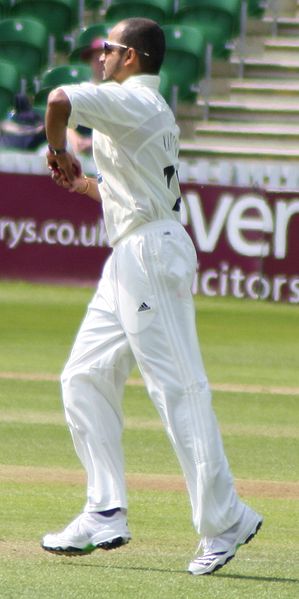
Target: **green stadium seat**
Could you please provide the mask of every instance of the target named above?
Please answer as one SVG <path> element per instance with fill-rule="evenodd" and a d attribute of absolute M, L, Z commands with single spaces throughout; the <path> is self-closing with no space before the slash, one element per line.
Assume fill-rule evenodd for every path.
<path fill-rule="evenodd" d="M 93 40 L 97 38 L 107 38 L 110 30 L 113 26 L 113 24 L 109 24 L 106 22 L 102 22 L 97 24 L 89 26 L 89 27 L 81 31 L 76 41 L 75 48 L 71 53 L 69 58 L 70 62 L 76 62 L 80 61 L 80 56 L 83 50 L 88 48 Z"/>
<path fill-rule="evenodd" d="M 20 77 L 26 79 L 29 83 L 33 80 L 34 76 L 38 74 L 43 66 L 47 63 L 47 32 L 43 24 L 37 20 L 26 18 L 8 18 L 0 21 L 0 57 L 13 63 L 19 72 Z"/>
<path fill-rule="evenodd" d="M 173 19 L 173 0 L 112 0 L 106 11 L 106 16 L 107 20 L 115 23 L 116 22 L 126 18 L 135 17 L 144 17 L 152 19 L 161 24 L 169 22 Z"/>
<path fill-rule="evenodd" d="M 162 95 L 167 98 L 170 87 L 177 86 L 178 90 L 178 98 L 181 100 L 194 100 L 194 94 L 191 90 L 192 84 L 198 83 L 199 78 L 203 75 L 204 71 L 205 43 L 204 38 L 198 30 L 188 25 L 165 25 L 163 29 L 166 41 L 166 51 L 161 78 L 161 84 Z"/>
<path fill-rule="evenodd" d="M 46 105 L 48 95 L 51 90 L 62 85 L 75 84 L 90 80 L 91 76 L 91 69 L 86 65 L 80 64 L 66 65 L 59 66 L 49 69 L 43 74 L 41 79 L 40 90 L 35 94 L 34 105 L 40 108 Z"/>
<path fill-rule="evenodd" d="M 10 11 L 16 16 L 28 17 L 33 16 L 41 21 L 46 28 L 49 35 L 53 35 L 56 39 L 56 41 L 60 43 L 66 33 L 71 31 L 78 23 L 78 2 L 75 0 L 15 0 L 15 3 Z"/>
<path fill-rule="evenodd" d="M 264 13 L 266 5 L 265 1 L 259 0 L 247 0 L 248 9 L 248 15 L 254 17 L 259 17 Z"/>
<path fill-rule="evenodd" d="M 1 59 L 0 62 L 0 120 L 4 117 L 9 108 L 12 106 L 15 94 L 19 91 L 20 85 L 20 79 L 19 74 L 15 66 L 11 63 L 7 61 Z"/>
<path fill-rule="evenodd" d="M 227 54 L 225 47 L 226 42 L 232 38 L 239 31 L 240 16 L 241 0 L 180 0 L 179 8 L 176 14 L 176 21 L 182 24 L 189 24 L 198 29 L 204 36 L 207 43 L 212 43 L 214 54 L 218 56 Z"/>

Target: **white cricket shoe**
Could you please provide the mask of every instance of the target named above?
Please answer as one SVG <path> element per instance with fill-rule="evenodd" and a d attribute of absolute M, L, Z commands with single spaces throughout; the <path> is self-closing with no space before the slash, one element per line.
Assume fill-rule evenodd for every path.
<path fill-rule="evenodd" d="M 125 514 L 119 509 L 113 516 L 107 517 L 91 512 L 83 512 L 62 531 L 55 534 L 47 534 L 43 539 L 40 546 L 47 551 L 60 555 L 66 555 L 70 556 L 87 554 L 98 548 L 106 549 L 107 550 L 116 548 L 129 542 L 131 535 L 128 529 Z"/>
<path fill-rule="evenodd" d="M 241 518 L 236 524 L 220 535 L 212 538 L 204 537 L 201 541 L 198 549 L 202 547 L 203 553 L 195 558 L 189 565 L 188 571 L 194 575 L 200 575 L 209 574 L 221 568 L 234 557 L 239 546 L 246 544 L 251 541 L 261 527 L 263 520 L 261 516 L 246 506 Z"/>

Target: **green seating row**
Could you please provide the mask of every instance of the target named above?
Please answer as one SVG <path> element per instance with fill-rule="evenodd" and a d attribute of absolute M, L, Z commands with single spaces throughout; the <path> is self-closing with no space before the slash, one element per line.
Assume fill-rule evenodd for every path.
<path fill-rule="evenodd" d="M 180 0 L 177 4 L 172 0 L 111 0 L 106 12 L 106 20 L 113 23 L 125 18 L 135 16 L 143 16 L 157 20 L 161 24 L 168 24 L 174 21 L 181 24 L 191 24 L 201 28 L 201 24 L 209 28 L 216 20 L 216 24 L 220 21 L 223 28 L 223 35 L 231 35 L 238 27 L 241 0 Z M 42 21 L 48 33 L 54 35 L 59 42 L 62 36 L 73 29 L 78 25 L 80 3 L 76 0 L 0 0 L 0 19 L 5 16 L 14 17 L 33 17 Z M 255 15 L 263 10 L 263 0 L 247 0 L 249 14 Z M 100 0 L 85 0 L 84 4 L 85 8 L 96 8 L 104 3 Z M 177 11 L 173 10 L 176 5 Z"/>
<path fill-rule="evenodd" d="M 65 34 L 71 31 L 78 25 L 78 4 L 77 0 L 15 0 L 15 1 L 10 11 L 10 17 L 32 18 L 33 17 L 41 21 L 45 27 L 48 35 L 53 35 L 58 43 L 60 44 Z"/>
<path fill-rule="evenodd" d="M 178 20 L 177 24 L 169 23 L 173 16 L 173 0 L 112 0 L 107 10 L 105 22 L 94 24 L 78 33 L 74 50 L 70 56 L 70 63 L 79 66 L 78 73 L 79 79 L 89 78 L 86 65 L 79 65 L 81 52 L 97 37 L 107 37 L 114 23 L 124 17 L 133 16 L 146 16 L 169 24 L 163 25 L 166 37 L 167 51 L 161 74 L 161 91 L 169 102 L 174 85 L 178 90 L 179 100 L 193 100 L 192 86 L 203 76 L 206 42 L 212 43 L 214 54 L 219 56 L 225 54 L 225 43 L 238 30 L 238 18 L 241 0 L 180 0 L 175 16 Z M 13 6 L 9 6 L 9 0 L 0 0 L 0 7 L 4 11 L 16 14 L 20 11 L 28 16 L 10 16 L 0 20 L 0 119 L 7 108 L 7 104 L 16 92 L 22 78 L 26 80 L 30 88 L 34 78 L 46 69 L 48 56 L 48 36 L 56 31 L 56 35 L 60 35 L 75 25 L 78 2 L 74 0 L 15 0 Z M 47 91 L 38 98 L 46 97 L 48 90 L 57 85 L 74 81 L 73 75 L 69 75 L 69 65 L 62 68 L 51 69 L 43 76 L 41 87 Z M 248 0 L 251 10 L 257 14 L 261 7 L 260 0 Z M 95 8 L 94 0 L 86 1 L 86 7 Z M 28 18 L 32 11 L 37 18 Z"/>
<path fill-rule="evenodd" d="M 16 92 L 20 91 L 21 81 L 23 79 L 31 83 L 32 86 L 34 76 L 38 75 L 43 67 L 47 65 L 47 33 L 43 24 L 37 20 L 31 19 L 17 19 L 7 18 L 0 21 L 0 118 L 3 118 L 7 110 L 13 102 L 13 98 Z"/>
<path fill-rule="evenodd" d="M 111 0 L 106 12 L 106 19 L 115 22 L 128 17 L 140 16 L 144 16 L 155 20 L 162 24 L 169 24 L 174 18 L 176 22 L 192 19 L 194 16 L 197 21 L 199 15 L 205 18 L 215 16 L 215 11 L 222 13 L 225 17 L 234 21 L 238 18 L 241 0 L 180 0 L 176 3 L 172 0 Z M 261 14 L 265 7 L 265 0 L 247 0 L 248 11 L 249 15 Z"/>
<path fill-rule="evenodd" d="M 40 71 L 48 64 L 49 48 L 49 37 L 53 36 L 57 49 L 65 49 L 64 36 L 79 26 L 79 4 L 77 0 L 15 0 L 11 2 L 7 0 L 0 0 L 0 54 L 1 58 L 11 61 L 16 67 L 20 77 L 26 80 L 30 87 L 34 77 L 39 75 Z"/>
<path fill-rule="evenodd" d="M 181 26 L 168 25 L 163 27 L 165 33 L 167 50 L 161 74 L 161 92 L 169 102 L 171 98 L 172 86 L 177 86 L 179 90 L 179 99 L 184 100 L 190 100 L 192 97 L 192 84 L 196 83 L 202 75 L 204 71 L 204 41 L 202 37 L 194 28 L 185 25 Z M 48 93 L 53 88 L 63 84 L 74 83 L 89 80 L 91 76 L 90 68 L 83 64 L 71 64 L 57 67 L 47 70 L 43 75 L 41 79 L 39 92 L 35 95 L 35 103 L 40 109 L 46 104 Z M 76 57 L 78 55 L 74 52 L 72 58 Z"/>
<path fill-rule="evenodd" d="M 34 18 L 40 20 L 45 27 L 48 35 L 52 35 L 56 38 L 56 42 L 61 45 L 64 35 L 79 26 L 79 2 L 76 0 L 14 0 L 11 2 L 8 0 L 0 0 L 0 18 Z"/>
<path fill-rule="evenodd" d="M 35 19 L 19 18 L 21 19 L 6 18 L 0 22 L 0 57 L 14 64 L 21 78 L 32 80 L 33 77 L 40 72 L 41 68 L 47 64 L 47 32 L 45 26 L 39 21 Z"/>
<path fill-rule="evenodd" d="M 154 19 L 163 24 L 168 24 L 172 22 L 183 25 L 190 25 L 197 28 L 204 37 L 206 43 L 212 43 L 214 54 L 219 56 L 227 54 L 225 47 L 227 41 L 239 33 L 241 4 L 243 0 L 179 0 L 177 10 L 174 14 L 174 0 L 112 0 L 106 12 L 106 18 L 108 21 L 115 22 L 127 17 L 140 16 L 146 16 Z M 247 8 L 249 16 L 256 16 L 262 14 L 264 7 L 262 0 L 247 0 Z"/>
<path fill-rule="evenodd" d="M 25 16 L 41 18 L 43 21 L 45 16 L 54 34 L 56 34 L 56 24 L 58 31 L 62 29 L 62 22 L 69 22 L 69 14 L 71 11 L 71 20 L 77 23 L 79 6 L 78 0 L 0 0 L 0 19 L 10 16 Z M 103 6 L 103 0 L 84 0 L 84 8 L 88 10 L 96 10 Z"/>

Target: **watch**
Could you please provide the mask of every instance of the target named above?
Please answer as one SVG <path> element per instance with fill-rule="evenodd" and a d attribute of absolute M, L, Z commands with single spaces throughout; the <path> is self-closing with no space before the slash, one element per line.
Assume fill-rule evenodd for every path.
<path fill-rule="evenodd" d="M 63 154 L 67 152 L 67 149 L 65 148 L 56 149 L 52 146 L 49 144 L 48 143 L 48 148 L 50 152 L 56 156 Z"/>

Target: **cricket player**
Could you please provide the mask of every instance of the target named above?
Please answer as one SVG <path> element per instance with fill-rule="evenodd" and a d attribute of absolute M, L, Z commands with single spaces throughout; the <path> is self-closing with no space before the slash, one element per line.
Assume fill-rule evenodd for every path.
<path fill-rule="evenodd" d="M 42 548 L 56 554 L 83 555 L 97 548 L 115 548 L 128 542 L 131 537 L 127 523 L 127 500 L 121 439 L 123 428 L 122 398 L 125 382 L 134 364 L 138 365 L 150 397 L 158 411 L 183 471 L 192 507 L 193 521 L 200 538 L 200 550 L 189 565 L 189 571 L 194 575 L 207 574 L 220 568 L 234 556 L 239 545 L 245 544 L 257 533 L 263 518 L 238 499 L 211 404 L 211 396 L 197 338 L 191 287 L 196 267 L 196 252 L 191 240 L 180 222 L 180 190 L 177 175 L 178 163 L 179 131 L 172 112 L 159 93 L 159 70 L 163 60 L 165 45 L 163 30 L 153 21 L 141 18 L 123 20 L 112 29 L 101 56 L 105 82 L 98 86 L 88 83 L 58 88 L 49 95 L 46 124 L 49 145 L 48 164 L 57 183 L 101 201 L 108 235 L 113 251 L 106 264 L 95 295 L 91 302 L 62 375 L 63 398 L 66 417 L 77 453 L 87 473 L 87 501 L 83 512 L 61 532 L 46 535 L 42 541 Z M 98 174 L 97 180 L 83 177 L 79 161 L 66 150 L 66 127 L 82 125 L 93 129 L 93 152 Z"/>

